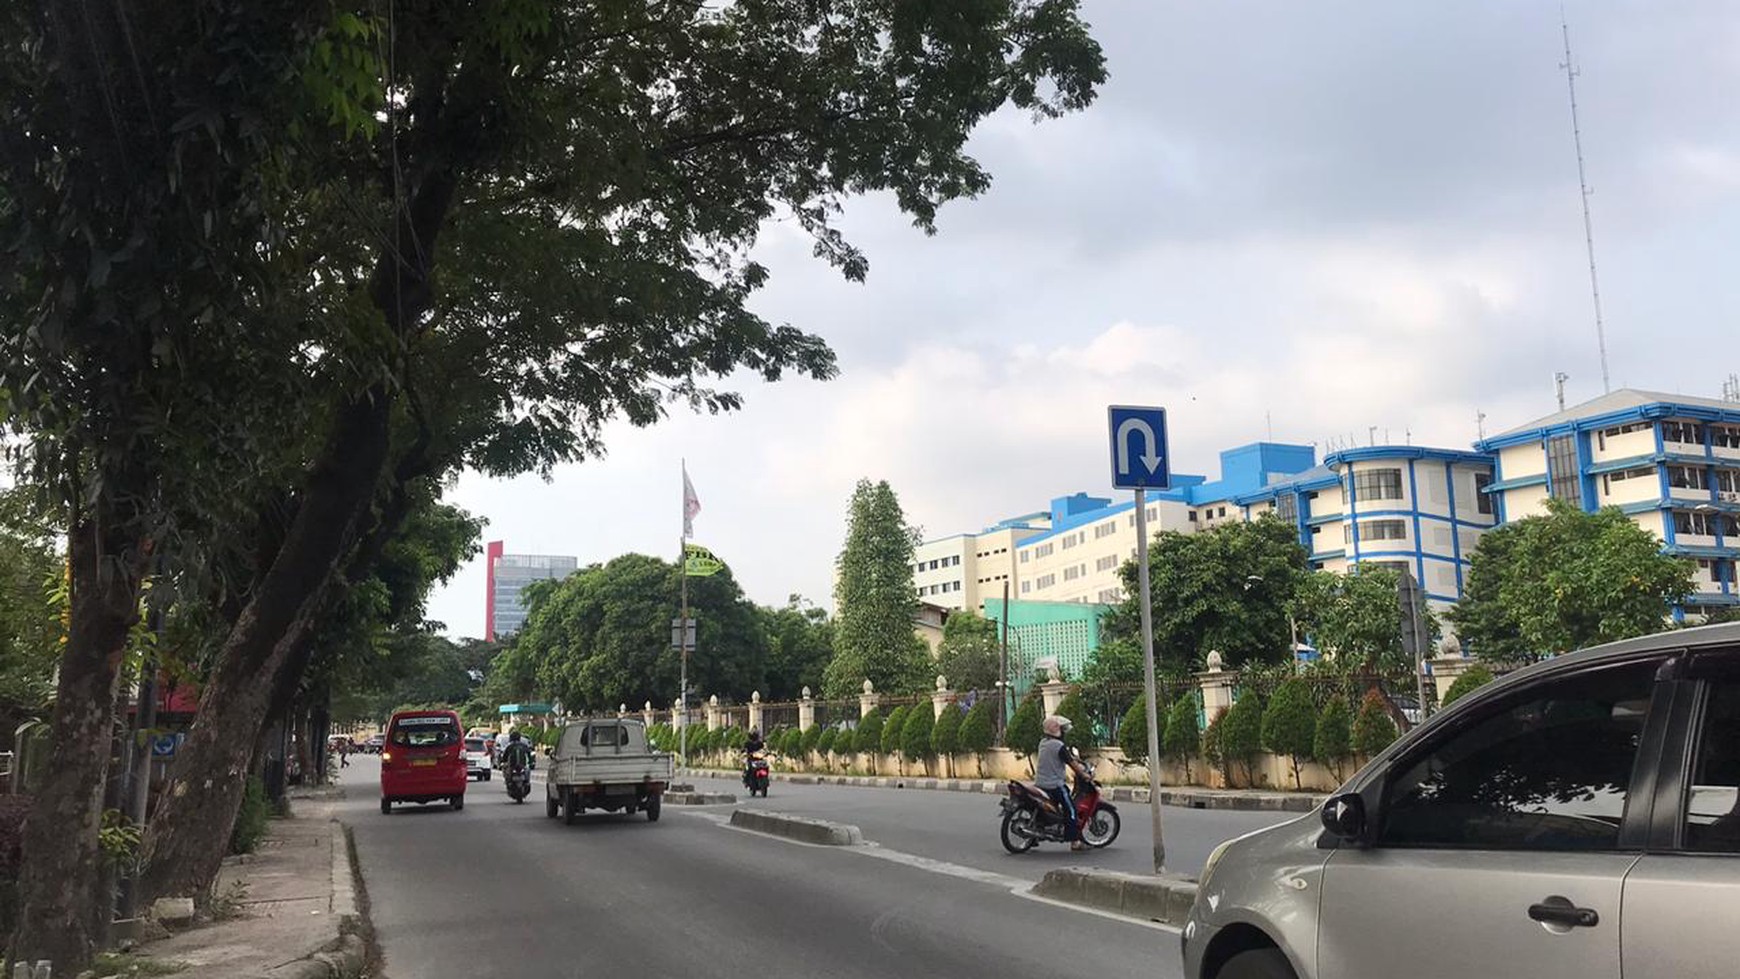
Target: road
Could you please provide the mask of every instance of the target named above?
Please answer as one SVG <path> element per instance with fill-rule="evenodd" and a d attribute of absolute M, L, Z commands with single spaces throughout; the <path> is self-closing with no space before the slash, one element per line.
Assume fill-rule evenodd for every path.
<path fill-rule="evenodd" d="M 1177 932 L 1044 903 L 1014 894 L 1050 866 L 1080 863 L 1054 847 L 1016 858 L 1001 853 L 990 814 L 991 796 L 819 786 L 782 788 L 758 807 L 836 814 L 855 808 L 873 848 L 810 848 L 722 826 L 728 809 L 668 806 L 656 825 L 639 816 L 591 815 L 572 828 L 545 817 L 540 795 L 514 806 L 498 781 L 472 784 L 464 811 L 408 806 L 384 817 L 378 810 L 376 759 L 357 755 L 342 776 L 349 793 L 338 814 L 352 829 L 388 979 L 536 979 L 616 974 L 808 976 L 885 979 L 895 976 L 1012 977 L 1109 974 L 1178 977 Z M 936 839 L 899 821 L 899 815 L 931 817 Z M 1214 835 L 1206 821 L 1191 833 Z M 1242 819 L 1221 834 L 1241 831 Z"/>

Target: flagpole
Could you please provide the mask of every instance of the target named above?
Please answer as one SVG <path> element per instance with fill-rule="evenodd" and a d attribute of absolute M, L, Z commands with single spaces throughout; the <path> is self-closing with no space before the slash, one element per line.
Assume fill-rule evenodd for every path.
<path fill-rule="evenodd" d="M 679 734 L 679 761 L 683 767 L 687 768 L 686 737 L 690 719 L 687 710 L 687 672 L 689 653 L 689 620 L 686 561 L 686 544 L 689 527 L 688 502 L 688 485 L 685 459 L 682 464 L 684 485 L 683 512 L 683 532 L 680 538 L 678 565 L 680 584 L 680 602 L 679 625 L 677 632 L 680 651 L 680 690 L 679 699 L 682 712 L 682 724 Z"/>

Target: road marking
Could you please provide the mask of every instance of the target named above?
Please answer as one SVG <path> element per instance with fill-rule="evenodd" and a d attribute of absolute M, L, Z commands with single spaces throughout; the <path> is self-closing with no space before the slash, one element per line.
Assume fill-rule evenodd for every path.
<path fill-rule="evenodd" d="M 1064 902 L 1030 893 L 1034 883 L 1025 879 L 891 849 L 871 841 L 855 846 L 821 845 L 775 836 L 731 825 L 729 816 L 719 813 L 686 810 L 689 814 L 709 821 L 725 829 L 796 846 L 856 854 L 1002 889 L 1016 897 L 1135 926 L 1149 928 L 1175 935 L 1182 929 L 1154 921 L 1135 918 L 1099 909 Z"/>

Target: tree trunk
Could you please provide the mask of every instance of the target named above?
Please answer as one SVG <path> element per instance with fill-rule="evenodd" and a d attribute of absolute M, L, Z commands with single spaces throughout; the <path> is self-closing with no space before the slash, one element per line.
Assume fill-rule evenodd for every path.
<path fill-rule="evenodd" d="M 218 654 L 216 669 L 202 692 L 197 713 L 158 814 L 147 832 L 142 890 L 147 899 L 165 896 L 205 896 L 215 878 L 226 848 L 213 842 L 228 839 L 241 801 L 255 745 L 280 670 L 309 630 L 338 566 L 353 544 L 359 520 L 371 503 L 387 454 L 389 395 L 378 385 L 354 399 L 338 414 L 328 443 L 307 481 L 306 492 L 281 550 Z"/>
<path fill-rule="evenodd" d="M 69 630 L 60 665 L 47 766 L 23 831 L 23 858 L 18 880 L 19 919 L 9 947 L 13 961 L 51 960 L 64 974 L 73 975 L 87 966 L 101 937 L 99 924 L 109 912 L 106 894 L 99 893 L 103 860 L 98 841 L 104 791 L 107 783 L 118 681 L 129 631 L 136 621 L 142 570 L 138 543 L 106 529 L 120 521 L 86 515 L 68 537 L 72 582 Z"/>

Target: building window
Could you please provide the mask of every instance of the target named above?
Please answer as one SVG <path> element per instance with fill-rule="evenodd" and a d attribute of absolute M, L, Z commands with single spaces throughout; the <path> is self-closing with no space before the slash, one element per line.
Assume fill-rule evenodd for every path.
<path fill-rule="evenodd" d="M 1715 474 L 1716 478 L 1716 487 L 1719 492 L 1728 493 L 1740 492 L 1740 471 L 1725 469 L 1718 469 Z"/>
<path fill-rule="evenodd" d="M 1474 486 L 1477 510 L 1481 514 L 1491 516 L 1494 512 L 1494 502 L 1489 489 L 1493 481 L 1493 475 L 1489 473 L 1475 473 L 1474 478 Z"/>
<path fill-rule="evenodd" d="M 1403 540 L 1407 539 L 1406 523 L 1402 520 L 1375 520 L 1360 523 L 1359 532 L 1362 540 Z"/>
<path fill-rule="evenodd" d="M 1076 540 L 1074 535 L 1067 535 L 1061 541 L 1063 549 L 1069 549 L 1076 546 Z"/>
<path fill-rule="evenodd" d="M 1598 448 L 1606 450 L 1606 439 L 1648 429 L 1650 425 L 1646 422 L 1635 422 L 1602 430 L 1597 433 Z"/>
<path fill-rule="evenodd" d="M 1035 584 L 1038 589 L 1043 590 L 1052 587 L 1056 582 L 1056 574 L 1046 574 L 1038 578 Z"/>
<path fill-rule="evenodd" d="M 1063 572 L 1063 578 L 1066 582 L 1075 580 L 1081 576 L 1081 567 L 1074 565 L 1065 568 Z"/>
<path fill-rule="evenodd" d="M 1550 494 L 1555 497 L 1581 507 L 1581 487 L 1575 440 L 1575 436 L 1560 436 L 1549 439 L 1546 444 Z"/>
<path fill-rule="evenodd" d="M 1117 528 L 1115 522 L 1108 522 L 1096 526 L 1094 534 L 1095 539 L 1101 539 L 1116 533 Z"/>
<path fill-rule="evenodd" d="M 1217 513 L 1217 518 L 1225 518 L 1227 514 L 1226 507 L 1223 506 L 1218 508 Z"/>
<path fill-rule="evenodd" d="M 1024 551 L 1019 553 L 1019 559 L 1021 563 L 1028 563 L 1030 556 L 1030 552 Z"/>
<path fill-rule="evenodd" d="M 1020 584 L 1020 590 L 1022 594 L 1030 593 L 1032 582 L 1028 581 L 1022 581 Z"/>
<path fill-rule="evenodd" d="M 1401 469 L 1394 468 L 1360 470 L 1353 474 L 1353 490 L 1355 499 L 1359 501 L 1380 500 L 1403 500 Z"/>
<path fill-rule="evenodd" d="M 1685 535 L 1707 537 L 1722 536 L 1727 537 L 1734 536 L 1735 520 L 1727 514 L 1680 511 L 1675 510 L 1672 515 L 1674 529 L 1677 535 Z"/>
<path fill-rule="evenodd" d="M 1281 519 L 1289 523 L 1296 522 L 1298 514 L 1297 499 L 1296 494 L 1284 492 L 1277 496 L 1274 505 L 1275 512 Z"/>
<path fill-rule="evenodd" d="M 1190 510 L 1187 516 L 1188 522 L 1197 522 L 1198 518 L 1197 510 Z"/>
<path fill-rule="evenodd" d="M 1662 423 L 1662 433 L 1664 442 L 1698 445 L 1703 444 L 1702 426 L 1694 422 L 1667 421 Z"/>
<path fill-rule="evenodd" d="M 1710 439 L 1712 446 L 1721 448 L 1740 449 L 1740 426 L 1713 424 L 1709 426 Z"/>
<path fill-rule="evenodd" d="M 1118 559 L 1115 555 L 1108 555 L 1098 559 L 1096 563 L 1096 571 L 1103 572 L 1110 570 L 1116 567 Z"/>
<path fill-rule="evenodd" d="M 1709 487 L 1707 471 L 1703 468 L 1677 465 L 1667 467 L 1669 486 L 1673 488 L 1707 490 Z"/>

